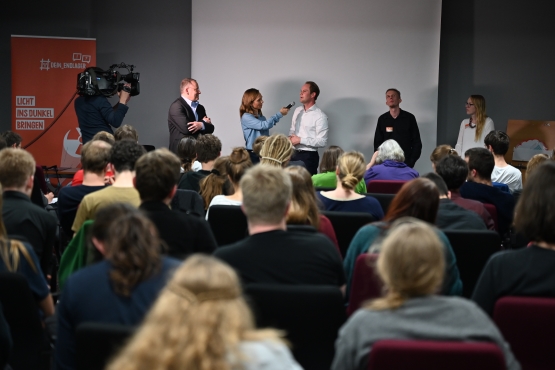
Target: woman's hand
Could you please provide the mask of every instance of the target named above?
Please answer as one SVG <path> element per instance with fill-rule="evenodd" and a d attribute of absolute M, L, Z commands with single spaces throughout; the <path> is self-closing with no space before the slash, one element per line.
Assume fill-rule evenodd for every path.
<path fill-rule="evenodd" d="M 284 116 L 287 115 L 290 109 L 285 107 L 284 107 L 280 109 L 280 113 Z"/>

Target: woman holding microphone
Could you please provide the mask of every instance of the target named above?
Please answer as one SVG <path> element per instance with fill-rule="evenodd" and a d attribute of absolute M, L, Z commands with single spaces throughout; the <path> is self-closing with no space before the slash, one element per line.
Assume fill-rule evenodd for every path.
<path fill-rule="evenodd" d="M 245 140 L 246 149 L 249 153 L 252 163 L 255 164 L 259 162 L 258 156 L 252 151 L 253 147 L 252 146 L 257 137 L 264 135 L 269 136 L 269 129 L 273 127 L 279 120 L 289 112 L 289 108 L 282 107 L 279 112 L 267 119 L 263 114 L 261 110 L 264 102 L 261 93 L 256 88 L 251 88 L 246 90 L 242 98 L 240 109 L 241 124 Z"/>

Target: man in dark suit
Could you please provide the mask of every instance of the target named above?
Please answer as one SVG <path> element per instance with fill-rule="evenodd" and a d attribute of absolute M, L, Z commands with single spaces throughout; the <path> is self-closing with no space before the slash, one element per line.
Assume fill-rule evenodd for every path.
<path fill-rule="evenodd" d="M 168 124 L 170 136 L 169 149 L 176 154 L 179 141 L 185 136 L 194 136 L 195 138 L 200 134 L 214 133 L 214 127 L 210 119 L 206 116 L 206 112 L 204 107 L 197 102 L 201 93 L 197 81 L 191 78 L 187 78 L 181 81 L 180 90 L 181 96 L 171 104 L 168 116 Z"/>

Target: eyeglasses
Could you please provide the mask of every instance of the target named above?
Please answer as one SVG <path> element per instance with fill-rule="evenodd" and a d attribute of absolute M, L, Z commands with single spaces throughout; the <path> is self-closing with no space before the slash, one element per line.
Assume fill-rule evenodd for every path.
<path fill-rule="evenodd" d="M 465 105 L 466 106 L 475 106 L 473 105 L 475 104 L 471 103 L 466 102 Z"/>

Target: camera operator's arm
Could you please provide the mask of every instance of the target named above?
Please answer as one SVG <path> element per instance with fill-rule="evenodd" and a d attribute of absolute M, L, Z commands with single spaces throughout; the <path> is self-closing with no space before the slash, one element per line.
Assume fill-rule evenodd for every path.
<path fill-rule="evenodd" d="M 128 106 L 124 103 L 121 102 L 122 99 L 120 95 L 120 101 L 113 108 L 107 98 L 103 97 L 99 97 L 97 101 L 100 105 L 99 105 L 98 109 L 102 116 L 105 122 L 112 126 L 117 128 L 121 125 L 126 114 L 128 110 Z M 126 99 L 128 100 L 128 96 Z"/>

